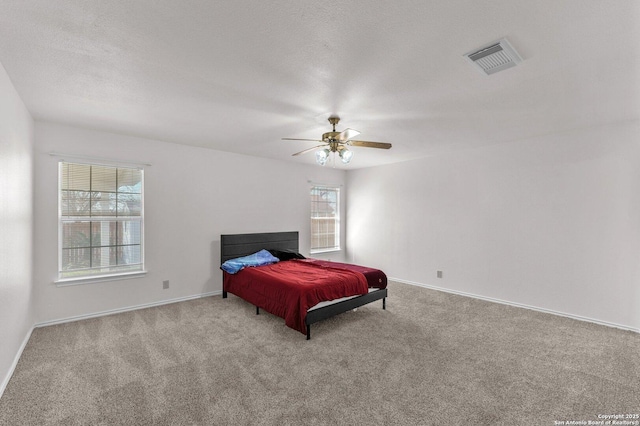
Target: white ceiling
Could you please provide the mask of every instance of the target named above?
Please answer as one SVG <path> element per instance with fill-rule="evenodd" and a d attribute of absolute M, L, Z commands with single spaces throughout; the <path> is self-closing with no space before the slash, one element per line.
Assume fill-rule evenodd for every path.
<path fill-rule="evenodd" d="M 291 158 L 292 153 L 314 146 L 314 142 L 282 141 L 282 137 L 318 138 L 331 128 L 326 117 L 337 113 L 342 119 L 337 131 L 349 127 L 362 131 L 358 139 L 394 143 L 390 151 L 356 147 L 350 169 L 388 163 L 593 126 L 640 119 L 640 0 L 571 0 L 437 1 L 415 0 L 239 1 L 101 0 L 1 0 L 0 5 L 0 61 L 35 119 L 271 158 L 314 163 L 313 153 Z M 462 54 L 505 36 L 524 59 L 518 66 L 490 76 L 483 75 L 466 61 Z"/>

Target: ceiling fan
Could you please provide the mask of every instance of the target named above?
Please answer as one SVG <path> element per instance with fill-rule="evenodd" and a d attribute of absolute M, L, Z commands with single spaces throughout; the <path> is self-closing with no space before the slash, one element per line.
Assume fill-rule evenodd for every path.
<path fill-rule="evenodd" d="M 282 138 L 282 140 L 312 141 L 317 142 L 322 142 L 322 144 L 293 154 L 295 156 L 310 152 L 319 148 L 324 148 L 316 152 L 316 162 L 320 165 L 324 166 L 329 158 L 329 154 L 337 152 L 341 160 L 344 164 L 348 164 L 351 160 L 353 156 L 353 152 L 346 148 L 349 146 L 354 146 L 385 149 L 390 149 L 393 145 L 390 143 L 363 141 L 354 140 L 352 139 L 361 133 L 356 130 L 348 128 L 341 132 L 336 131 L 335 126 L 341 119 L 337 116 L 331 116 L 327 119 L 333 127 L 333 131 L 324 133 L 321 140 L 313 139 Z"/>

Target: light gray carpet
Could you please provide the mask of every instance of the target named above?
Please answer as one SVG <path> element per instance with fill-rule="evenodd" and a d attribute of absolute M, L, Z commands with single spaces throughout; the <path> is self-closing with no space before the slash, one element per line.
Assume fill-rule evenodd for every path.
<path fill-rule="evenodd" d="M 218 296 L 44 328 L 35 329 L 0 403 L 0 425 L 146 424 L 269 425 L 553 425 L 556 420 L 597 420 L 597 414 L 640 413 L 640 334 L 396 283 L 390 283 L 386 312 L 378 302 L 314 325 L 310 342 L 302 334 L 284 326 L 283 320 L 268 314 L 255 315 L 255 308 L 232 295 L 226 300 Z"/>

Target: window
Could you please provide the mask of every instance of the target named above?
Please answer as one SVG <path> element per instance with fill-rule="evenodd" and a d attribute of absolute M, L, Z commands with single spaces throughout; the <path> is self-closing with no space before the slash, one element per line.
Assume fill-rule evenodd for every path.
<path fill-rule="evenodd" d="M 59 281 L 118 275 L 143 271 L 144 267 L 143 236 L 143 170 L 137 168 L 113 167 L 91 164 L 59 162 Z"/>
<path fill-rule="evenodd" d="M 340 240 L 339 203 L 340 193 L 338 187 L 312 186 L 311 191 L 311 253 L 340 250 Z"/>

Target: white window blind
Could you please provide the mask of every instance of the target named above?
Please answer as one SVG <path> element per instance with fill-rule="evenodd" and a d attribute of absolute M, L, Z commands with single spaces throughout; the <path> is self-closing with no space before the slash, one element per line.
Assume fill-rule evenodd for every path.
<path fill-rule="evenodd" d="M 338 187 L 316 186 L 311 187 L 311 243 L 310 252 L 314 253 L 326 251 L 340 250 L 340 234 L 339 207 L 340 191 Z"/>
<path fill-rule="evenodd" d="M 144 267 L 143 236 L 143 170 L 136 168 L 118 167 L 90 164 L 59 162 L 59 280 L 68 279 L 105 276 L 143 271 Z"/>

